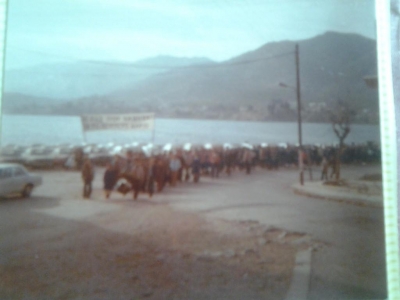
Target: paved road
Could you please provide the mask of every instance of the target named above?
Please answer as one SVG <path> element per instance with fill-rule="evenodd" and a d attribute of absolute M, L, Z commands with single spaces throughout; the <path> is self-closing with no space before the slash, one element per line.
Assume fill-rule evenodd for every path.
<path fill-rule="evenodd" d="M 322 242 L 324 246 L 314 252 L 312 258 L 312 272 L 309 290 L 309 299 L 386 299 L 386 275 L 385 271 L 383 210 L 379 208 L 365 207 L 325 200 L 316 199 L 293 194 L 290 185 L 298 180 L 298 173 L 294 170 L 282 170 L 276 171 L 256 170 L 250 176 L 240 173 L 234 173 L 230 179 L 224 175 L 217 179 L 203 178 L 201 184 L 181 184 L 177 189 L 168 188 L 159 201 L 168 201 L 173 207 L 178 209 L 197 212 L 209 217 L 225 218 L 231 220 L 254 220 L 266 225 L 278 227 L 291 231 L 308 233 L 315 239 Z M 344 168 L 343 173 L 344 177 L 356 177 L 362 174 L 378 171 L 377 167 L 361 167 Z"/>
<path fill-rule="evenodd" d="M 184 183 L 175 188 L 167 187 L 163 193 L 154 197 L 151 202 L 169 203 L 175 209 L 195 212 L 209 218 L 222 218 L 230 220 L 252 220 L 268 226 L 273 226 L 292 231 L 307 233 L 325 245 L 313 253 L 312 260 L 311 278 L 308 295 L 310 299 L 386 299 L 383 212 L 381 208 L 365 207 L 295 195 L 291 189 L 291 185 L 298 180 L 298 174 L 296 170 L 265 171 L 260 169 L 248 176 L 242 173 L 234 173 L 230 179 L 225 175 L 217 179 L 203 178 L 199 184 Z M 82 185 L 78 173 L 68 173 L 65 178 L 55 176 L 52 184 L 41 187 L 34 193 L 39 197 L 47 195 L 36 209 L 43 210 L 43 204 L 47 212 L 56 217 L 61 216 L 68 219 L 84 219 L 93 214 L 100 214 L 116 208 L 115 204 L 107 203 L 105 201 L 82 205 L 82 200 L 54 201 L 60 191 L 51 188 L 60 184 L 59 180 L 70 180 L 71 195 L 72 199 L 79 199 Z M 344 176 L 356 178 L 363 174 L 377 171 L 377 167 L 359 167 L 343 170 Z M 11 220 L 4 230 L 10 230 L 13 224 L 24 220 L 14 220 L 12 212 L 2 209 L 2 216 Z M 7 202 L 12 209 L 21 209 L 21 203 Z M 102 187 L 100 169 L 94 187 Z M 98 190 L 98 196 L 102 198 L 102 193 Z M 26 217 L 30 217 L 30 212 L 26 211 Z M 142 199 L 147 199 L 146 195 L 141 195 Z"/>

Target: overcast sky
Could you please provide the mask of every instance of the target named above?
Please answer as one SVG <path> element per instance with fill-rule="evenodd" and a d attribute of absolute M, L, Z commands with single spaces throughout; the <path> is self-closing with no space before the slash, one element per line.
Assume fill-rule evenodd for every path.
<path fill-rule="evenodd" d="M 357 33 L 370 38 L 375 38 L 374 0 L 9 0 L 7 50 L 6 68 L 8 69 L 49 62 L 82 60 L 133 61 L 159 55 L 167 55 L 191 57 L 206 57 L 218 61 L 225 60 L 273 41 L 306 39 L 328 31 Z"/>

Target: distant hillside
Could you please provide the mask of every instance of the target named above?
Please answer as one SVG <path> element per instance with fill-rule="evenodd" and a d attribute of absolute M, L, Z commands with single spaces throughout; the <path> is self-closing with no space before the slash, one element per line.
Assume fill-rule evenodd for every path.
<path fill-rule="evenodd" d="M 5 75 L 5 91 L 8 93 L 17 93 L 37 97 L 41 97 L 68 100 L 76 98 L 102 95 L 131 86 L 135 83 L 157 73 L 164 72 L 172 68 L 203 63 L 212 63 L 212 61 L 206 58 L 183 58 L 167 56 L 159 56 L 132 63 L 109 62 L 89 61 L 82 61 L 71 63 L 54 63 L 7 71 Z"/>
<path fill-rule="evenodd" d="M 3 113 L 10 114 L 52 114 L 56 107 L 57 102 L 56 102 L 51 98 L 35 97 L 17 93 L 6 93 L 3 98 L 2 105 L 2 109 Z"/>
<path fill-rule="evenodd" d="M 296 41 L 283 41 L 268 44 L 221 63 L 208 63 L 172 69 L 149 76 L 139 81 L 134 81 L 123 89 L 94 97 L 87 97 L 62 103 L 51 112 L 56 114 L 107 113 L 154 111 L 160 117 L 228 119 L 235 120 L 291 121 L 297 120 L 295 90 L 291 88 L 282 88 L 279 83 L 294 87 L 296 85 L 294 52 Z M 378 92 L 367 87 L 363 79 L 367 75 L 376 74 L 376 42 L 358 35 L 328 32 L 319 36 L 298 42 L 300 51 L 301 91 L 304 121 L 313 122 L 329 122 L 329 110 L 338 99 L 345 101 L 357 112 L 356 122 L 373 123 L 378 122 Z"/>

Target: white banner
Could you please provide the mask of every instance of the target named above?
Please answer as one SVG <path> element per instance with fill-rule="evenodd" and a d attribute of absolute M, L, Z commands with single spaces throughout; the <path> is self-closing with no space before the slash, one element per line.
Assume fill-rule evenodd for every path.
<path fill-rule="evenodd" d="M 118 114 L 96 115 L 85 115 L 81 116 L 82 127 L 84 131 L 111 130 L 153 130 L 154 126 L 154 113 L 141 113 L 139 114 Z"/>

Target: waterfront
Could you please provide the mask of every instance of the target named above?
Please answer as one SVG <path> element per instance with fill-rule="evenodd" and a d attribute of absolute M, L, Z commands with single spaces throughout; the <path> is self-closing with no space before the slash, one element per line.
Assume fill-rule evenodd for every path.
<path fill-rule="evenodd" d="M 106 143 L 153 142 L 157 144 L 190 142 L 195 143 L 240 143 L 244 142 L 255 143 L 289 143 L 296 144 L 298 140 L 297 123 L 259 122 L 250 122 L 207 120 L 163 119 L 156 118 L 155 122 L 154 141 L 152 131 L 96 131 L 83 133 L 80 118 L 76 116 L 41 116 L 3 115 L 1 130 L 2 131 L 1 144 L 5 145 L 9 144 L 28 145 L 38 143 L 44 144 L 79 143 L 86 141 L 90 143 Z M 330 124 L 304 123 L 303 128 L 303 144 L 336 144 L 338 140 L 335 135 Z M 354 124 L 346 140 L 347 143 L 365 143 L 369 141 L 379 143 L 379 125 L 368 125 Z"/>

